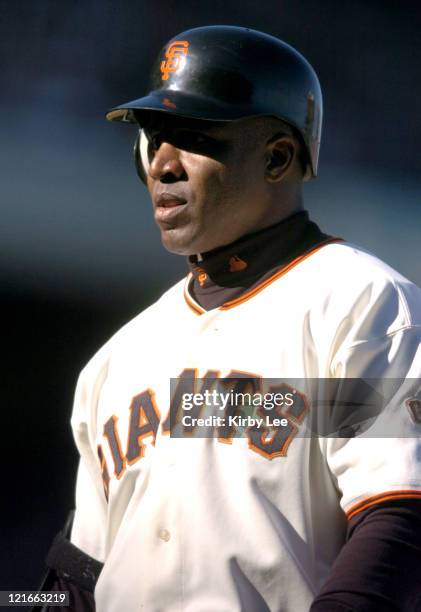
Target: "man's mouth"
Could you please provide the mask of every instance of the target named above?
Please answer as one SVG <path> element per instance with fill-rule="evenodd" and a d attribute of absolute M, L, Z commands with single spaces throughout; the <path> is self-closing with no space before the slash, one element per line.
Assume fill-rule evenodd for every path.
<path fill-rule="evenodd" d="M 158 221 L 165 221 L 173 217 L 187 204 L 187 200 L 177 195 L 169 193 L 163 193 L 156 198 L 155 203 L 155 219 Z"/>
<path fill-rule="evenodd" d="M 174 194 L 168 193 L 162 193 L 156 200 L 156 208 L 160 207 L 167 208 L 178 206 L 186 204 L 186 199 L 183 198 Z"/>

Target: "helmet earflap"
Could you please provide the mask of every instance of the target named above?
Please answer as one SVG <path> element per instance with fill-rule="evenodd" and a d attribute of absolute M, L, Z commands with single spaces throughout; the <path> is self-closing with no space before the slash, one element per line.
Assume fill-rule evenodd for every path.
<path fill-rule="evenodd" d="M 135 164 L 137 173 L 142 182 L 146 184 L 147 175 L 149 168 L 148 147 L 149 143 L 146 135 L 142 127 L 138 132 L 135 142 L 133 151 L 134 155 Z"/>

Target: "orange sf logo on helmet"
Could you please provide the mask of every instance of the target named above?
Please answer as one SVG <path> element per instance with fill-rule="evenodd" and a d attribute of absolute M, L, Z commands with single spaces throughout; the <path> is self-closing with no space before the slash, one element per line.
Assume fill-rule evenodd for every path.
<path fill-rule="evenodd" d="M 165 53 L 166 60 L 162 60 L 160 68 L 162 75 L 162 80 L 168 80 L 170 71 L 172 73 L 177 71 L 180 66 L 180 59 L 188 54 L 189 41 L 176 40 L 168 47 Z"/>

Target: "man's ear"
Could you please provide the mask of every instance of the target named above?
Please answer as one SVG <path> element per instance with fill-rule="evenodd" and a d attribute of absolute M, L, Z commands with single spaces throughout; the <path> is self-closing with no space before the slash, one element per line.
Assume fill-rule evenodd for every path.
<path fill-rule="evenodd" d="M 295 140 L 291 137 L 287 135 L 281 135 L 271 139 L 267 145 L 265 157 L 265 177 L 267 181 L 273 183 L 281 180 L 290 167 L 297 154 L 297 148 Z"/>

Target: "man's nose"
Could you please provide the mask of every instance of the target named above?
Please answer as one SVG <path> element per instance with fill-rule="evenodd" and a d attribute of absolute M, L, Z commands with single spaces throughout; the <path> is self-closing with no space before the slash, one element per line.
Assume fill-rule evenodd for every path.
<path fill-rule="evenodd" d="M 161 181 L 162 182 L 174 182 L 183 179 L 186 175 L 185 169 L 180 158 L 180 151 L 173 145 L 167 142 L 163 142 L 155 152 L 152 160 L 150 164 L 148 172 L 152 179 Z"/>

